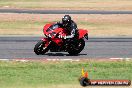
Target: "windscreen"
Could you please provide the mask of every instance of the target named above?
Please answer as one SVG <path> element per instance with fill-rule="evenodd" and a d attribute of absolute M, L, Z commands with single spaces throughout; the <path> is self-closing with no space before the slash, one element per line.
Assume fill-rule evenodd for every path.
<path fill-rule="evenodd" d="M 59 28 L 59 25 L 58 24 L 54 24 L 50 26 L 46 31 L 47 32 L 52 30 L 56 30 L 54 29 Z"/>

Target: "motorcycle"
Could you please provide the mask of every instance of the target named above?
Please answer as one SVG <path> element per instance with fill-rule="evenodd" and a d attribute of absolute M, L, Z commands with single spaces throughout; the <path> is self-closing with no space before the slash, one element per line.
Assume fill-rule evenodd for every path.
<path fill-rule="evenodd" d="M 85 37 L 88 41 L 88 32 L 87 30 L 79 29 L 78 32 L 78 36 L 77 34 L 76 38 L 70 39 L 65 39 L 65 37 L 67 34 L 65 30 L 63 28 L 59 27 L 59 25 L 55 23 L 48 23 L 50 24 L 46 24 L 43 29 L 43 32 L 46 37 L 41 39 L 35 46 L 34 49 L 34 51 L 37 55 L 44 54 L 50 50 L 50 52 L 67 52 L 71 55 L 77 55 L 84 49 L 85 43 L 84 39 Z"/>

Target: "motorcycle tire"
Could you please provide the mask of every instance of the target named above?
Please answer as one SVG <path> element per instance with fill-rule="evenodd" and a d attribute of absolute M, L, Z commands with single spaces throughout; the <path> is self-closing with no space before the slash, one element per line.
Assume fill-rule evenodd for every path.
<path fill-rule="evenodd" d="M 80 85 L 84 87 L 88 86 L 89 84 L 90 86 L 90 80 L 88 78 L 82 77 L 80 80 Z"/>
<path fill-rule="evenodd" d="M 49 49 L 47 47 L 45 48 L 44 49 L 45 45 L 44 41 L 41 40 L 35 45 L 34 50 L 34 51 L 37 55 L 44 54 L 47 52 L 48 52 Z"/>
<path fill-rule="evenodd" d="M 72 49 L 67 52 L 71 55 L 77 55 L 84 49 L 85 43 L 84 39 L 79 39 L 78 42 L 79 42 L 78 45 L 81 44 L 81 46 L 79 46 L 79 50 L 77 46 L 76 49 Z"/>

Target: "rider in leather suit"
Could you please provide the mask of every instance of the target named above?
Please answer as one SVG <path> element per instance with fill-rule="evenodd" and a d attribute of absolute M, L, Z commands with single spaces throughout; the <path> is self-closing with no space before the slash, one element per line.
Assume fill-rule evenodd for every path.
<path fill-rule="evenodd" d="M 57 24 L 61 27 L 65 29 L 68 35 L 64 37 L 66 38 L 64 39 L 69 39 L 76 38 L 78 34 L 78 29 L 76 24 L 71 18 L 69 15 L 65 15 L 62 19 L 62 22 L 57 22 Z"/>

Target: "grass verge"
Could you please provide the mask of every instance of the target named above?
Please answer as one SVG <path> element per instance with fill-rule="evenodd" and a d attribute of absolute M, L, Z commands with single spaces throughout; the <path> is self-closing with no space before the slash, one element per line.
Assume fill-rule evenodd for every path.
<path fill-rule="evenodd" d="M 6 62 L 0 61 L 0 78 L 1 88 L 41 88 L 47 87 L 55 85 L 77 85 L 79 84 L 78 79 L 80 76 L 82 67 L 84 67 L 86 71 L 88 71 L 90 80 L 91 79 L 131 79 L 132 81 L 132 61 L 127 61 L 111 62 L 101 61 L 97 62 L 93 61 L 81 62 Z"/>
<path fill-rule="evenodd" d="M 21 8 L 36 9 L 64 9 L 62 10 L 70 9 L 74 9 L 78 10 L 76 9 L 85 10 L 131 10 L 132 8 L 132 3 L 131 5 L 132 1 L 130 0 L 84 0 L 86 1 L 78 0 L 36 0 L 38 1 L 34 0 L 0 0 L 0 7 L 3 8 L 3 7 L 8 8 Z"/>
<path fill-rule="evenodd" d="M 89 36 L 102 36 L 106 37 L 121 36 L 132 36 L 132 19 L 132 15 L 122 15 L 118 14 L 112 15 L 99 15 L 95 14 L 91 15 L 82 14 L 76 15 L 78 14 L 72 14 L 71 16 L 74 21 L 78 24 L 78 28 L 88 29 L 89 31 Z M 44 25 L 47 23 L 53 22 L 60 21 L 64 14 L 47 14 L 49 15 L 43 14 L 10 14 L 6 13 L 4 14 L 0 14 L 0 35 L 28 35 L 43 36 L 43 32 L 42 30 Z"/>
<path fill-rule="evenodd" d="M 88 29 L 86 30 L 90 31 L 90 36 L 110 36 L 108 37 L 113 36 L 132 36 L 132 31 L 131 33 L 132 29 L 131 31 L 132 27 L 132 24 L 130 23 L 115 23 L 105 22 L 107 23 L 103 22 L 91 22 L 79 20 L 77 21 L 78 27 L 79 28 Z M 1 22 L 0 23 L 0 35 L 34 35 L 43 36 L 43 27 L 46 23 L 50 23 L 47 21 L 3 21 Z"/>

